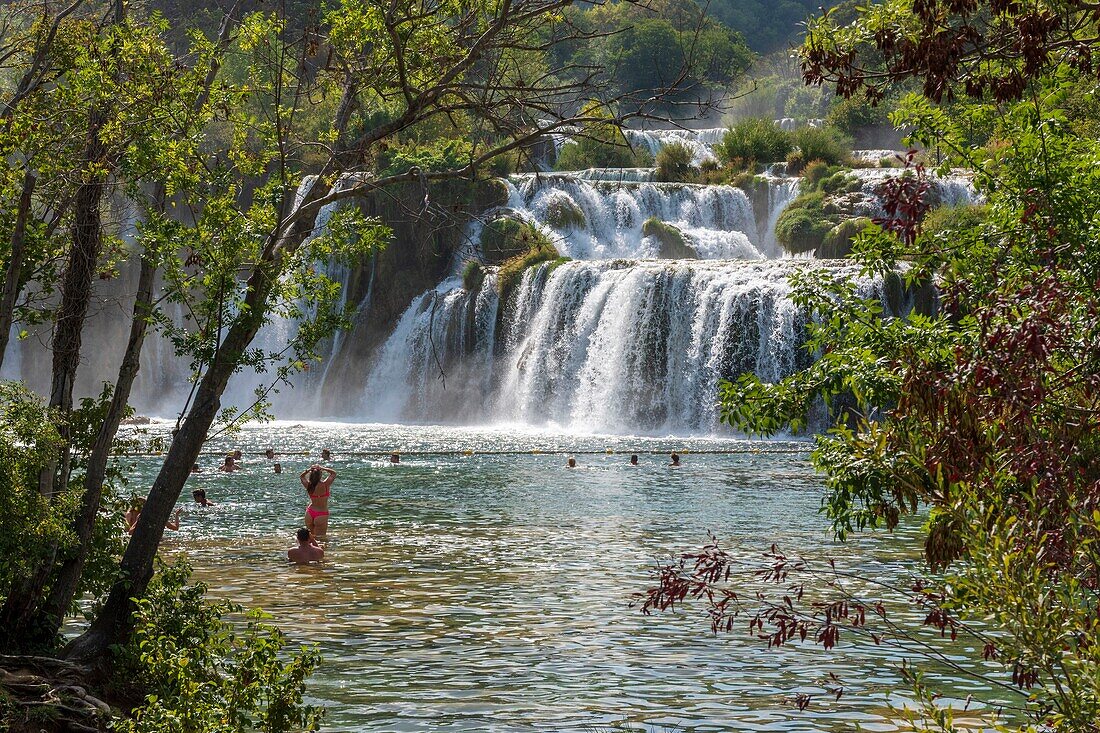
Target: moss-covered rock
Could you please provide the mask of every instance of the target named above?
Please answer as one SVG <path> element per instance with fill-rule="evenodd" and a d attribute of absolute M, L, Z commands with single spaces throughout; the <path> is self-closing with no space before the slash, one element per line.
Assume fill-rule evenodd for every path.
<path fill-rule="evenodd" d="M 678 228 L 660 220 L 655 217 L 651 217 L 644 222 L 642 228 L 643 235 L 655 239 L 659 244 L 658 259 L 698 259 L 698 254 L 695 249 L 688 244 L 686 237 Z"/>
<path fill-rule="evenodd" d="M 557 229 L 575 228 L 580 230 L 586 226 L 586 219 L 584 213 L 578 205 L 567 197 L 561 196 L 552 199 L 547 206 L 545 216 L 546 223 Z"/>
<path fill-rule="evenodd" d="M 514 241 L 525 243 L 526 248 L 512 255 L 501 263 L 497 273 L 497 285 L 502 303 L 506 303 L 520 282 L 525 271 L 531 267 L 544 262 L 553 262 L 563 259 L 556 247 L 539 231 L 529 226 L 525 236 Z"/>
<path fill-rule="evenodd" d="M 824 193 L 813 191 L 799 196 L 780 214 L 775 227 L 776 240 L 788 251 L 794 253 L 816 252 L 821 246 L 825 237 L 836 223 L 828 218 L 825 211 L 826 201 Z"/>
<path fill-rule="evenodd" d="M 838 259 L 847 257 L 851 250 L 851 244 L 854 238 L 865 229 L 867 225 L 871 223 L 869 218 L 862 217 L 845 220 L 830 229 L 823 239 L 821 246 L 817 249 L 817 257 L 824 259 Z"/>
<path fill-rule="evenodd" d="M 545 236 L 535 227 L 529 223 L 510 215 L 504 215 L 487 222 L 482 229 L 480 242 L 484 261 L 488 264 L 502 264 L 507 260 L 522 255 L 547 240 Z"/>
<path fill-rule="evenodd" d="M 477 260 L 468 260 L 463 269 L 463 288 L 472 293 L 478 292 L 483 285 L 486 273 L 484 267 Z"/>

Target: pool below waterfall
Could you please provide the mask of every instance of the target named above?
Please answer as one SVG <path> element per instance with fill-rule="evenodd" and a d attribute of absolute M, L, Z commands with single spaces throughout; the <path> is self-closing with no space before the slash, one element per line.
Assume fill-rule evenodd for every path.
<path fill-rule="evenodd" d="M 904 652 L 847 633 L 830 653 L 810 645 L 770 650 L 747 632 L 748 620 L 728 635 L 713 636 L 700 606 L 645 618 L 633 603 L 649 583 L 654 561 L 702 546 L 710 530 L 737 556 L 756 564 L 772 543 L 818 562 L 829 557 L 861 578 L 903 578 L 919 567 L 918 521 L 893 534 L 869 534 L 841 546 L 832 542 L 819 508 L 824 488 L 809 466 L 807 443 L 581 435 L 503 427 L 489 429 L 281 422 L 253 427 L 214 442 L 185 491 L 182 531 L 167 534 L 166 552 L 187 557 L 212 594 L 269 611 L 294 642 L 318 645 L 325 661 L 310 682 L 310 697 L 328 708 L 328 729 L 340 731 L 802 731 L 897 730 L 888 706 L 905 702 L 896 668 Z M 329 465 L 340 473 L 333 489 L 326 563 L 313 567 L 290 567 L 284 557 L 307 501 L 297 476 L 327 448 L 334 453 Z M 143 492 L 160 462 L 154 457 L 136 457 L 131 490 Z M 220 453 L 231 447 L 244 451 L 244 469 L 230 476 L 216 471 Z M 844 680 L 844 695 L 838 700 L 824 692 L 827 671 Z M 216 506 L 204 509 L 185 502 L 192 489 L 202 487 Z M 950 685 L 960 699 L 984 689 L 961 678 Z M 261 453 L 269 446 L 279 452 L 284 472 L 277 476 Z M 971 649 L 943 644 L 949 660 L 973 658 Z M 790 702 L 795 693 L 811 694 L 812 704 L 801 713 Z M 669 452 L 682 452 L 682 468 L 667 467 Z M 151 436 L 167 433 L 168 425 L 137 429 Z M 386 461 L 389 451 L 401 451 L 400 466 Z M 638 468 L 627 464 L 631 451 L 641 456 Z M 579 462 L 575 470 L 564 467 L 570 454 Z"/>

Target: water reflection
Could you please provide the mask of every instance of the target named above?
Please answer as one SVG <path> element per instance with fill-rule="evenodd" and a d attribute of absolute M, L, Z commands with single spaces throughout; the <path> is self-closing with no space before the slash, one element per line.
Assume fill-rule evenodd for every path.
<path fill-rule="evenodd" d="M 745 562 L 755 562 L 772 541 L 812 557 L 835 556 L 844 567 L 871 578 L 892 576 L 914 565 L 914 526 L 894 536 L 869 536 L 841 549 L 831 543 L 818 509 L 822 488 L 808 465 L 804 445 L 779 443 L 754 446 L 734 441 L 556 435 L 549 433 L 409 427 L 276 424 L 248 430 L 215 446 L 191 484 L 205 488 L 215 507 L 188 506 L 181 531 L 167 538 L 168 551 L 186 554 L 215 595 L 268 610 L 295 641 L 320 646 L 325 662 L 310 684 L 313 698 L 327 706 L 332 730 L 573 731 L 618 725 L 640 730 L 781 731 L 893 730 L 886 707 L 898 680 L 891 670 L 901 653 L 848 636 L 828 655 L 817 648 L 767 650 L 741 631 L 715 640 L 698 612 L 645 618 L 630 605 L 633 593 L 645 588 L 654 559 L 701 545 L 708 529 Z M 297 476 L 324 448 L 332 449 L 338 478 L 333 488 L 326 563 L 315 567 L 289 566 L 284 558 L 307 501 Z M 208 470 L 230 446 L 244 450 L 243 471 L 229 476 Z M 819 695 L 823 668 L 844 678 L 847 692 L 839 702 Z M 809 710 L 799 713 L 783 700 L 797 691 L 819 694 Z M 137 459 L 136 488 L 153 477 L 154 459 Z M 274 445 L 285 470 L 277 477 L 261 452 Z M 682 452 L 684 468 L 666 468 L 669 451 Z M 564 469 L 564 454 L 545 451 L 576 453 L 581 469 Z M 399 467 L 383 459 L 391 449 L 404 452 Z M 642 467 L 628 466 L 629 452 L 640 453 Z M 725 449 L 759 451 L 722 454 L 694 452 Z M 516 451 L 507 455 L 477 455 L 483 450 Z"/>

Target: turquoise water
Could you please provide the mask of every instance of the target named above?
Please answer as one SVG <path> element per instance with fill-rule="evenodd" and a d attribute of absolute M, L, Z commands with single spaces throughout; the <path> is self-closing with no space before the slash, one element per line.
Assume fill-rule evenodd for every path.
<path fill-rule="evenodd" d="M 916 525 L 894 535 L 868 535 L 845 547 L 832 543 L 818 509 L 823 488 L 809 466 L 805 444 L 563 435 L 525 430 L 275 423 L 215 441 L 188 489 L 203 487 L 217 507 L 186 506 L 180 533 L 167 533 L 166 551 L 186 554 L 214 595 L 268 610 L 296 642 L 319 645 L 325 663 L 309 684 L 311 697 L 328 708 L 329 729 L 345 731 L 574 731 L 604 729 L 720 731 L 796 731 L 895 730 L 888 708 L 903 652 L 846 634 L 829 654 L 815 647 L 772 649 L 746 633 L 747 621 L 731 634 L 714 637 L 699 605 L 675 614 L 645 617 L 631 603 L 647 586 L 655 560 L 703 545 L 708 529 L 749 565 L 756 567 L 772 541 L 821 563 L 827 556 L 862 578 L 903 578 L 917 565 Z M 285 551 L 301 521 L 307 499 L 296 475 L 319 457 L 322 447 L 333 450 L 331 465 L 339 474 L 332 493 L 327 562 L 314 568 L 286 564 Z M 244 470 L 228 476 L 213 470 L 230 446 L 245 451 Z M 826 670 L 842 678 L 846 694 L 837 702 L 821 690 Z M 151 479 L 155 458 L 137 458 L 134 491 Z M 280 452 L 285 472 L 277 477 L 260 453 L 270 445 Z M 787 699 L 797 691 L 815 695 L 809 709 L 798 713 Z M 960 679 L 950 683 L 959 698 L 984 689 Z M 684 451 L 682 469 L 667 468 L 667 452 Z M 962 662 L 973 652 L 962 644 L 946 653 Z M 399 467 L 383 461 L 391 449 L 403 452 Z M 631 451 L 641 454 L 641 467 L 626 465 Z M 565 469 L 566 456 L 577 456 L 578 469 Z"/>

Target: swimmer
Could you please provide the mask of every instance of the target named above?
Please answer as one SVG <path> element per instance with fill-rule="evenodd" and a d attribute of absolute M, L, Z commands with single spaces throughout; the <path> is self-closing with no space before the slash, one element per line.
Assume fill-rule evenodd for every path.
<path fill-rule="evenodd" d="M 328 461 L 331 460 L 332 455 L 330 449 L 323 449 L 321 454 L 322 460 Z"/>
<path fill-rule="evenodd" d="M 126 530 L 128 534 L 133 534 L 139 519 L 142 510 L 146 502 L 146 498 L 142 497 L 134 497 L 131 502 L 130 506 L 124 515 L 124 519 L 127 526 Z M 165 525 L 166 528 L 177 532 L 180 528 L 179 518 L 182 508 L 177 508 L 172 516 Z"/>
<path fill-rule="evenodd" d="M 570 457 L 567 462 L 567 467 L 571 469 L 572 469 L 577 467 L 577 463 L 575 459 L 576 458 Z"/>
<path fill-rule="evenodd" d="M 298 529 L 296 534 L 298 545 L 287 550 L 287 555 L 288 561 L 298 564 L 307 564 L 311 562 L 318 562 L 324 559 L 324 550 L 320 547 L 312 536 L 309 529 L 303 527 Z"/>
<path fill-rule="evenodd" d="M 331 492 L 331 487 L 337 475 L 335 471 L 315 464 L 301 473 L 300 480 L 310 498 L 310 504 L 306 507 L 305 520 L 306 528 L 318 537 L 326 536 L 329 513 L 328 503 Z"/>
<path fill-rule="evenodd" d="M 274 460 L 276 455 L 273 449 L 269 447 L 265 452 L 265 458 L 268 460 Z"/>
<path fill-rule="evenodd" d="M 243 455 L 242 451 L 238 449 L 234 451 L 233 451 L 232 455 L 235 460 L 239 461 L 242 459 Z"/>
<path fill-rule="evenodd" d="M 639 464 L 639 459 L 637 454 L 632 454 L 630 458 L 630 465 L 633 466 L 638 466 Z"/>
<path fill-rule="evenodd" d="M 400 456 L 397 452 L 392 452 L 389 458 L 389 462 L 392 464 L 400 464 Z"/>
<path fill-rule="evenodd" d="M 196 503 L 205 507 L 214 506 L 215 504 L 207 499 L 206 493 L 205 489 L 197 489 L 192 492 L 192 495 Z"/>
<path fill-rule="evenodd" d="M 235 462 L 234 456 L 231 454 L 227 454 L 224 463 L 218 468 L 222 472 L 231 472 L 239 470 L 241 468 Z"/>
<path fill-rule="evenodd" d="M 197 473 L 202 472 L 202 469 L 198 463 L 194 463 L 191 470 L 191 473 Z"/>
<path fill-rule="evenodd" d="M 672 462 L 668 463 L 669 467 L 681 467 L 680 458 L 679 453 L 672 453 L 670 457 Z"/>
<path fill-rule="evenodd" d="M 282 472 L 282 467 L 280 462 L 276 461 L 273 466 L 274 473 L 277 474 L 281 474 Z"/>

